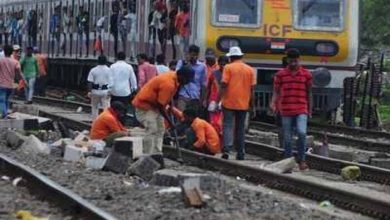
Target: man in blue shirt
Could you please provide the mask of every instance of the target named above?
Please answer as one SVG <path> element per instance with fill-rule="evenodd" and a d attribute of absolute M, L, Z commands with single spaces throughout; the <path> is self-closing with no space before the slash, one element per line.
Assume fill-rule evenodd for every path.
<path fill-rule="evenodd" d="M 206 75 L 206 65 L 198 60 L 200 51 L 199 47 L 195 45 L 191 45 L 189 48 L 189 51 L 186 57 L 186 60 L 179 60 L 176 67 L 177 70 L 181 68 L 184 65 L 190 65 L 195 73 L 193 81 L 186 85 L 182 87 L 179 91 L 177 103 L 177 107 L 182 111 L 184 111 L 188 105 L 197 105 L 192 107 L 198 107 L 201 105 L 205 95 L 206 81 L 207 80 Z"/>

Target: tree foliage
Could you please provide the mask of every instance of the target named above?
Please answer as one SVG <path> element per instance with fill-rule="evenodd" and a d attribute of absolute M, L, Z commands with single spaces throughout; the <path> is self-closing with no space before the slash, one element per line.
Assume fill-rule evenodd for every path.
<path fill-rule="evenodd" d="M 361 36 L 362 44 L 367 47 L 373 47 L 390 46 L 390 0 L 362 0 L 362 4 L 363 8 L 362 7 L 361 28 Z"/>

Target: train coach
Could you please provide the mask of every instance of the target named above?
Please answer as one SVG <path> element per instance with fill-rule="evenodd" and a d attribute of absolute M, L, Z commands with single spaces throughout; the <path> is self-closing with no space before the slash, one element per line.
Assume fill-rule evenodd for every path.
<path fill-rule="evenodd" d="M 230 46 L 240 46 L 245 54 L 245 60 L 257 70 L 257 79 L 255 111 L 266 111 L 272 90 L 272 75 L 282 67 L 282 57 L 288 48 L 298 48 L 302 55 L 301 60 L 303 65 L 312 71 L 314 80 L 315 110 L 330 112 L 335 110 L 340 103 L 344 78 L 354 76 L 358 57 L 359 35 L 359 0 L 119 0 L 1 0 L 0 5 L 0 17 L 5 25 L 11 20 L 17 20 L 16 24 L 24 23 L 25 28 L 21 28 L 17 35 L 3 31 L 2 38 L 8 35 L 8 41 L 25 45 L 34 44 L 50 55 L 51 61 L 61 66 L 62 63 L 79 66 L 85 70 L 78 60 L 93 61 L 100 51 L 96 51 L 96 40 L 100 39 L 105 53 L 113 60 L 116 47 L 126 51 L 130 57 L 142 52 L 154 55 L 161 52 L 159 44 L 150 27 L 150 17 L 155 1 L 165 1 L 169 13 L 173 5 L 178 5 L 180 12 L 184 6 L 190 7 L 190 34 L 189 41 L 198 45 L 204 50 L 209 47 L 214 48 L 218 54 L 225 54 Z M 128 13 L 132 15 L 125 39 L 113 34 L 113 30 L 118 31 L 120 23 L 113 20 L 119 18 L 112 15 Z M 173 52 L 172 44 L 176 45 L 175 52 L 179 52 L 178 41 L 167 40 L 166 58 L 171 59 Z M 84 83 L 79 75 L 70 78 L 78 83 Z M 30 33 L 33 28 L 25 27 L 36 23 L 36 33 Z M 72 71 L 66 71 L 60 76 L 66 78 Z M 78 71 L 78 74 L 85 74 L 85 71 Z"/>

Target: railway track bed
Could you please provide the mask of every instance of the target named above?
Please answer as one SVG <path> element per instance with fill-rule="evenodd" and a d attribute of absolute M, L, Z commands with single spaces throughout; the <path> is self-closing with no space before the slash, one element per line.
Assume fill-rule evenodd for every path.
<path fill-rule="evenodd" d="M 54 206 L 48 202 L 39 200 L 38 196 L 30 194 L 29 190 L 25 187 L 15 186 L 12 183 L 14 179 L 9 178 L 8 176 L 2 175 L 2 179 L 0 181 L 0 219 L 14 219 L 17 212 L 21 210 L 25 210 L 36 216 L 49 217 L 52 219 L 65 219 L 71 220 L 71 215 L 67 216 L 60 208 Z"/>
<path fill-rule="evenodd" d="M 373 151 L 385 153 L 390 153 L 390 139 L 388 139 L 386 135 L 379 138 L 375 138 L 369 135 L 367 137 L 364 133 L 362 129 L 356 129 L 356 135 L 349 134 L 347 135 L 339 130 L 334 130 L 332 131 L 329 127 L 329 131 L 323 130 L 318 126 L 314 129 L 309 126 L 307 134 L 313 136 L 319 140 L 323 140 L 324 134 L 327 133 L 329 143 L 331 144 L 347 146 L 357 149 L 369 151 Z M 255 130 L 267 131 L 271 131 L 277 133 L 278 129 L 276 125 L 267 123 L 259 122 L 251 122 L 250 127 Z M 348 131 L 352 132 L 349 128 Z M 382 132 L 386 134 L 388 133 Z"/>
<path fill-rule="evenodd" d="M 159 190 L 167 188 L 151 185 L 136 178 L 123 175 L 100 171 L 94 171 L 86 169 L 80 164 L 64 162 L 61 158 L 42 155 L 31 156 L 20 150 L 12 150 L 0 145 L 0 151 L 20 161 L 33 168 L 57 182 L 61 185 L 73 191 L 90 202 L 113 214 L 119 219 L 187 219 L 189 215 L 194 219 L 297 219 L 301 218 L 310 219 L 369 219 L 371 218 L 333 207 L 319 208 L 316 202 L 260 186 L 253 185 L 243 180 L 237 180 L 218 174 L 227 184 L 218 192 L 208 191 L 204 192 L 212 198 L 207 201 L 207 206 L 201 209 L 188 208 L 184 203 L 181 195 L 176 193 L 170 194 L 160 194 Z M 210 173 L 210 171 L 181 165 L 167 160 L 167 169 L 181 170 L 189 172 Z"/>
<path fill-rule="evenodd" d="M 295 174 L 291 175 L 279 174 L 263 169 L 260 164 L 256 167 L 256 163 L 246 164 L 242 164 L 191 152 L 183 151 L 185 156 L 185 161 L 192 165 L 217 171 L 230 176 L 239 176 L 253 183 L 262 185 L 319 201 L 328 200 L 340 207 L 374 217 L 385 219 L 390 219 L 390 199 L 387 192 L 389 192 L 388 185 L 390 176 L 387 170 L 361 165 L 362 173 L 362 180 L 368 181 L 368 183 L 362 182 L 357 184 L 343 183 L 337 175 L 344 166 L 349 163 L 345 161 L 338 161 L 327 158 L 317 158 L 311 155 L 308 159 L 310 165 L 315 171 L 304 174 Z M 247 152 L 267 160 L 278 160 L 282 155 L 280 151 L 273 149 L 263 149 L 259 151 L 260 147 L 254 147 L 255 143 L 248 147 Z M 177 152 L 172 148 L 166 147 L 163 154 L 174 160 Z M 65 123 L 70 119 L 63 119 Z M 89 126 L 85 122 L 83 126 Z M 78 122 L 74 122 L 69 124 L 72 125 Z M 57 114 L 57 118 L 62 117 Z M 324 171 L 322 173 L 317 171 Z"/>

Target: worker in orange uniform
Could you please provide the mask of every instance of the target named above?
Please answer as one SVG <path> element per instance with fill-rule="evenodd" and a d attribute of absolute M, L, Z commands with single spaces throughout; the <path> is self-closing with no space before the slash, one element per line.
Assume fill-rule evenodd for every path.
<path fill-rule="evenodd" d="M 48 62 L 48 58 L 47 54 L 43 54 L 39 51 L 38 47 L 34 47 L 34 56 L 36 57 L 38 64 L 38 76 L 36 84 L 36 94 L 40 96 L 45 96 L 45 93 L 47 81 Z"/>
<path fill-rule="evenodd" d="M 222 76 L 222 88 L 221 92 L 223 113 L 223 138 L 224 146 L 222 159 L 229 159 L 229 153 L 234 143 L 237 143 L 237 151 L 236 160 L 245 160 L 245 121 L 247 112 L 250 108 L 253 91 L 256 82 L 254 69 L 242 61 L 243 55 L 244 55 L 239 47 L 231 47 L 227 55 L 230 59 L 231 63 L 226 65 L 224 68 Z M 236 138 L 236 141 L 234 142 L 234 137 Z"/>
<path fill-rule="evenodd" d="M 162 151 L 163 137 L 165 132 L 164 123 L 164 118 L 169 118 L 165 110 L 167 105 L 170 103 L 180 87 L 189 83 L 194 78 L 194 72 L 190 66 L 184 66 L 176 72 L 172 71 L 155 77 L 145 84 L 137 94 L 132 102 L 133 105 L 136 109 L 136 117 L 146 130 L 144 150 L 145 154 L 155 155 L 155 159 L 160 156 L 162 160 Z"/>
<path fill-rule="evenodd" d="M 206 97 L 208 109 L 208 117 L 210 122 L 220 135 L 221 133 L 222 135 L 222 110 L 218 107 L 218 103 L 220 99 L 220 95 L 222 79 L 222 75 L 225 65 L 229 63 L 229 58 L 226 56 L 220 56 L 218 59 L 218 69 L 212 72 L 211 73 L 208 78 L 208 81 L 206 93 Z"/>
<path fill-rule="evenodd" d="M 214 49 L 210 48 L 207 48 L 205 52 L 205 60 L 207 75 L 207 79 L 209 79 L 210 75 L 215 71 L 219 69 L 218 63 L 217 62 L 216 55 Z"/>
<path fill-rule="evenodd" d="M 221 152 L 221 145 L 219 136 L 217 132 L 213 126 L 205 120 L 198 118 L 196 110 L 192 109 L 186 109 L 183 113 L 185 120 L 185 122 L 189 124 L 191 129 L 190 130 L 196 138 L 191 138 L 191 133 L 187 132 L 187 136 L 188 144 L 195 150 L 207 154 L 214 155 Z"/>
<path fill-rule="evenodd" d="M 122 121 L 126 114 L 126 108 L 123 103 L 119 102 L 120 101 L 116 101 L 110 104 L 112 106 L 102 112 L 93 123 L 90 134 L 90 138 L 93 140 L 104 140 L 111 135 L 115 133 L 121 133 L 126 134 L 126 129 L 123 124 Z"/>

